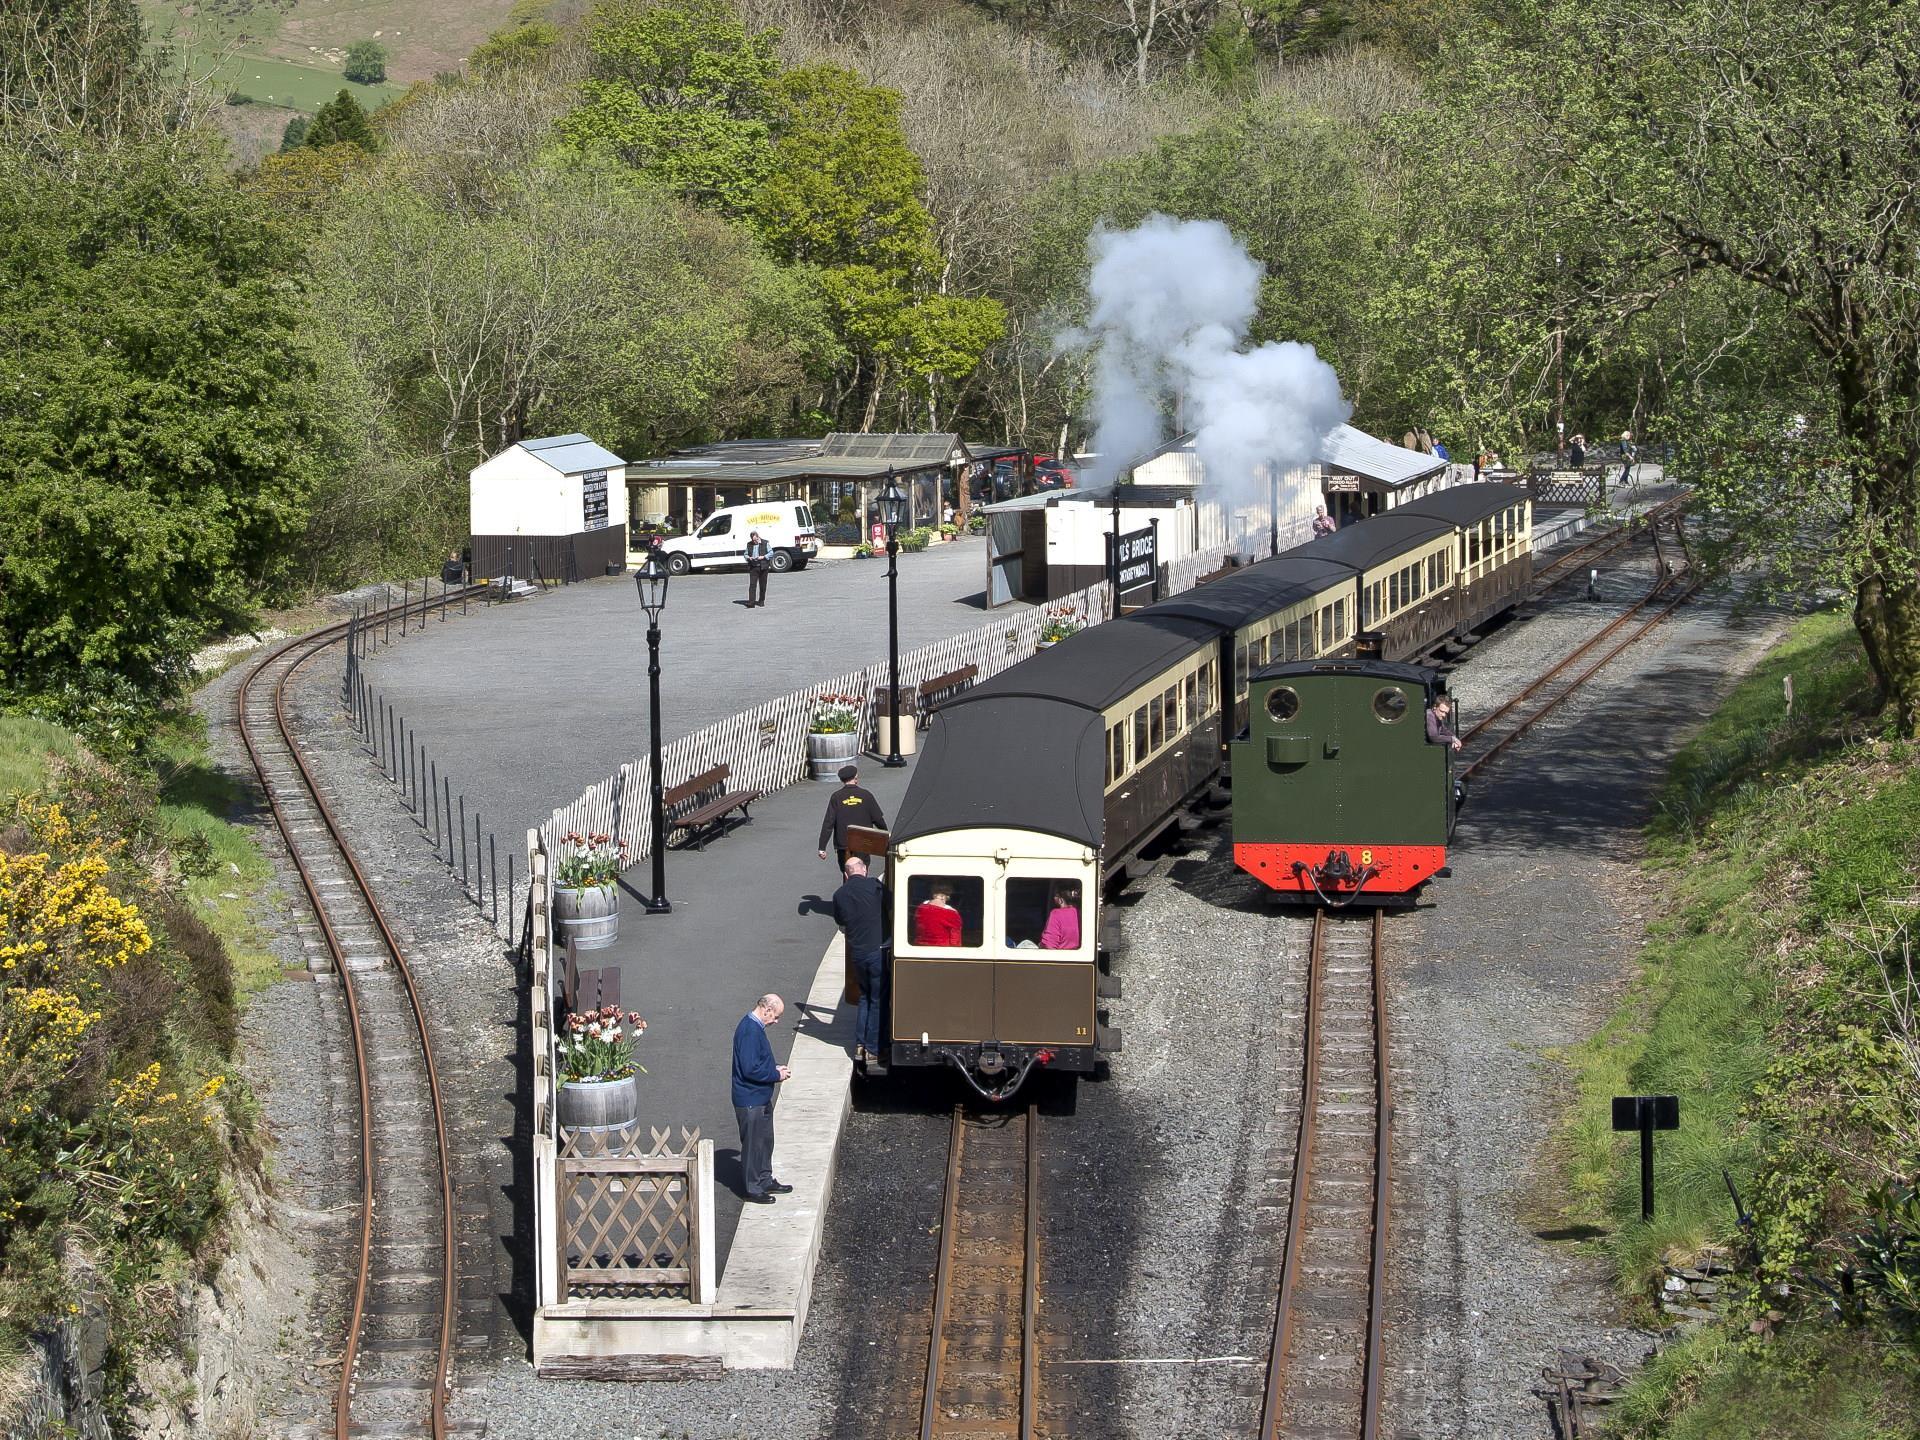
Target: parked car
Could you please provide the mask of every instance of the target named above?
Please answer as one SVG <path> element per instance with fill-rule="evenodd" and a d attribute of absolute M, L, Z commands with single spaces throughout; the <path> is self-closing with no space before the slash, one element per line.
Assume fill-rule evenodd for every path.
<path fill-rule="evenodd" d="M 1035 456 L 1034 461 L 1036 489 L 1052 489 L 1073 488 L 1077 482 L 1072 469 L 1058 459 L 1048 456 Z"/>
<path fill-rule="evenodd" d="M 756 530 L 771 547 L 770 566 L 776 572 L 803 569 L 818 551 L 820 542 L 814 530 L 809 506 L 803 501 L 782 500 L 717 509 L 692 535 L 664 541 L 661 545 L 670 574 L 681 575 L 695 568 L 741 567 L 745 565 L 744 554 L 749 535 Z"/>

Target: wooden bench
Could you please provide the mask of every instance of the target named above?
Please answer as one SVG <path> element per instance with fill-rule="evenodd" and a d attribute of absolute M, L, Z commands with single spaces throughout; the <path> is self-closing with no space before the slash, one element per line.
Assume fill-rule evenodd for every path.
<path fill-rule="evenodd" d="M 931 678 L 917 687 L 917 712 L 923 719 L 937 708 L 939 702 L 971 683 L 977 676 L 979 668 L 971 663 L 943 675 Z"/>
<path fill-rule="evenodd" d="M 736 826 L 752 822 L 748 807 L 763 794 L 757 790 L 728 790 L 726 783 L 730 775 L 730 767 L 722 763 L 664 791 L 662 799 L 667 821 L 668 843 L 679 837 L 682 848 L 702 849 L 710 839 L 723 835 Z"/>

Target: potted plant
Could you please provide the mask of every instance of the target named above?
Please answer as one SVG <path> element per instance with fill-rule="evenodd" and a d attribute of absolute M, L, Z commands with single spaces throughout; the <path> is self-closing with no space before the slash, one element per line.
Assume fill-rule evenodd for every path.
<path fill-rule="evenodd" d="M 816 700 L 809 724 L 807 739 L 807 755 L 810 779 L 837 782 L 840 768 L 856 759 L 859 752 L 859 731 L 861 703 L 857 696 L 823 695 Z"/>
<path fill-rule="evenodd" d="M 954 522 L 943 522 L 938 529 L 943 541 L 951 542 L 959 537 L 960 531 L 959 525 Z"/>
<path fill-rule="evenodd" d="M 1063 610 L 1048 611 L 1043 623 L 1037 648 L 1049 648 L 1060 641 L 1070 637 L 1084 628 L 1084 623 L 1072 610 Z"/>
<path fill-rule="evenodd" d="M 626 842 L 605 834 L 586 835 L 571 831 L 563 840 L 570 848 L 556 866 L 554 880 L 554 917 L 557 925 L 555 940 L 562 947 L 570 939 L 580 951 L 607 948 L 617 942 L 619 923 L 618 875 L 626 868 Z"/>
<path fill-rule="evenodd" d="M 556 1117 L 560 1125 L 572 1129 L 612 1129 L 635 1123 L 638 1113 L 636 1073 L 647 1073 L 633 1058 L 633 1048 L 647 1024 L 638 1013 L 622 1013 L 616 1005 L 564 1016 L 555 1040 L 556 1080 Z"/>

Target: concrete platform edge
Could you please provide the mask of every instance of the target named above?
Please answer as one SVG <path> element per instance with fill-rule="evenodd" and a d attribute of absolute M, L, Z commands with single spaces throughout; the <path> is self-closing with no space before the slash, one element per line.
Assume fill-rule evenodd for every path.
<path fill-rule="evenodd" d="M 536 1313 L 533 1355 L 577 1357 L 715 1357 L 728 1369 L 790 1369 L 794 1367 L 824 1240 L 824 1226 L 838 1149 L 851 1108 L 853 1007 L 842 1005 L 845 968 L 843 941 L 837 935 L 825 952 L 805 1001 L 789 1001 L 787 1014 L 796 1025 L 791 1055 L 792 1078 L 783 1086 L 776 1107 L 775 1172 L 794 1189 L 772 1205 L 745 1208 L 713 1304 L 693 1305 L 672 1302 L 596 1301 L 548 1307 Z"/>

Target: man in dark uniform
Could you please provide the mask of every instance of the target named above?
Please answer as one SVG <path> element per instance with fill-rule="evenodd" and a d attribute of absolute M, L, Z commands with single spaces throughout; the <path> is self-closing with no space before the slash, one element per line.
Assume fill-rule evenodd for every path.
<path fill-rule="evenodd" d="M 837 862 L 843 872 L 848 858 L 848 829 L 854 825 L 886 829 L 886 822 L 876 799 L 871 793 L 857 785 L 858 767 L 849 763 L 838 772 L 842 784 L 829 798 L 819 837 L 819 857 L 825 859 L 830 837 L 837 854 Z"/>
<path fill-rule="evenodd" d="M 756 531 L 751 532 L 744 553 L 749 576 L 748 608 L 764 607 L 769 573 L 771 566 L 771 553 L 769 543 Z"/>
<path fill-rule="evenodd" d="M 886 894 L 879 882 L 868 874 L 865 860 L 856 854 L 847 858 L 843 867 L 846 879 L 832 897 L 833 914 L 845 937 L 845 952 L 848 971 L 857 977 L 859 993 L 856 1021 L 856 1060 L 871 1076 L 886 1074 L 882 1029 L 885 1016 L 886 970 Z"/>

